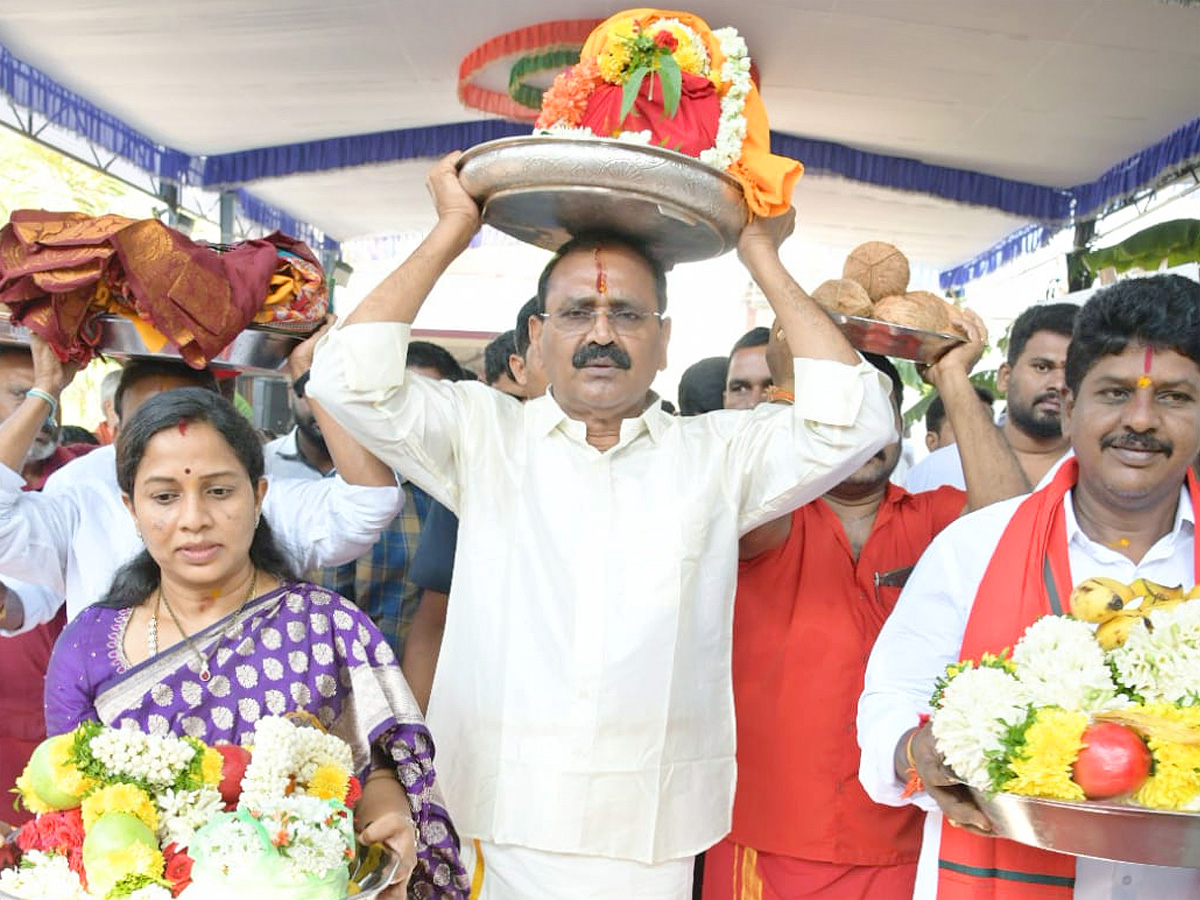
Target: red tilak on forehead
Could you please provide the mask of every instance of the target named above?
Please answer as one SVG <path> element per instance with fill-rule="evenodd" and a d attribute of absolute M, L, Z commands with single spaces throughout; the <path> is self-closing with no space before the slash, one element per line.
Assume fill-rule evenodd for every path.
<path fill-rule="evenodd" d="M 601 253 L 601 248 L 597 247 L 594 251 L 594 258 L 596 269 L 596 290 L 597 294 L 602 296 L 607 293 L 607 275 Z"/>
<path fill-rule="evenodd" d="M 1148 375 L 1150 372 L 1153 359 L 1153 347 L 1147 346 L 1145 351 L 1144 362 L 1144 373 Z"/>
<path fill-rule="evenodd" d="M 180 418 L 177 425 L 179 432 L 182 436 L 186 436 L 188 424 L 187 420 L 184 418 Z"/>

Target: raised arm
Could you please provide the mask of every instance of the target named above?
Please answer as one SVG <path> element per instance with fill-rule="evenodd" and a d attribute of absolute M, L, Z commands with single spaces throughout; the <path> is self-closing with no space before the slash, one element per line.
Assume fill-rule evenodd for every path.
<path fill-rule="evenodd" d="M 40 336 L 32 335 L 30 346 L 34 367 L 34 384 L 17 409 L 0 424 L 0 463 L 18 474 L 22 471 L 27 456 L 43 424 L 52 413 L 64 388 L 72 381 L 78 366 L 62 364 L 47 343 Z M 53 404 L 45 398 L 53 397 Z"/>
<path fill-rule="evenodd" d="M 961 323 L 970 341 L 953 348 L 932 365 L 921 370 L 923 378 L 937 389 L 942 398 L 958 444 L 968 498 L 967 509 L 974 510 L 1006 498 L 1028 493 L 1030 486 L 1013 450 L 993 421 L 989 411 L 979 400 L 968 376 L 982 354 L 987 338 L 986 326 L 972 310 L 962 310 Z"/>
<path fill-rule="evenodd" d="M 829 360 L 855 365 L 861 361 L 858 354 L 829 317 L 790 275 L 781 262 L 777 249 L 794 229 L 795 209 L 791 208 L 784 215 L 768 218 L 755 218 L 743 231 L 738 243 L 739 257 L 765 295 L 777 318 L 776 326 L 784 331 L 787 344 L 793 356 Z"/>
<path fill-rule="evenodd" d="M 478 206 L 462 187 L 458 178 L 456 164 L 461 153 L 455 152 L 440 159 L 427 176 L 427 186 L 434 200 L 438 216 L 437 224 L 412 255 L 368 294 L 346 319 L 347 325 L 374 322 L 397 322 L 411 324 L 435 283 L 447 268 L 466 248 L 480 227 L 481 219 Z"/>

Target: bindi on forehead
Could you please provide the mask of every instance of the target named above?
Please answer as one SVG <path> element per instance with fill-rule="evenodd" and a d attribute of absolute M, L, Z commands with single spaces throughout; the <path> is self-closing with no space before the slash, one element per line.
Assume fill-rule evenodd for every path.
<path fill-rule="evenodd" d="M 188 423 L 186 419 L 180 418 L 177 424 L 178 430 L 181 436 L 186 436 L 188 428 Z"/>

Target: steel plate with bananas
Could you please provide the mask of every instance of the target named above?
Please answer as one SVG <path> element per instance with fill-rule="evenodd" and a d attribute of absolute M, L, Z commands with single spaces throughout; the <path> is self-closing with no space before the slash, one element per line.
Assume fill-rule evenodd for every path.
<path fill-rule="evenodd" d="M 467 149 L 458 163 L 461 185 L 480 204 L 484 222 L 527 243 L 555 250 L 572 237 L 587 232 L 615 233 L 640 243 L 666 264 L 716 257 L 734 248 L 749 217 L 741 186 L 734 178 L 687 155 L 663 148 L 609 139 L 583 139 L 547 136 L 504 138 Z"/>
<path fill-rule="evenodd" d="M 975 800 L 991 821 L 997 835 L 1025 844 L 1049 850 L 1103 859 L 1151 865 L 1200 868 L 1200 814 L 1160 810 L 1096 801 L 1076 802 L 1049 800 L 1004 793 L 990 796 L 972 789 Z"/>

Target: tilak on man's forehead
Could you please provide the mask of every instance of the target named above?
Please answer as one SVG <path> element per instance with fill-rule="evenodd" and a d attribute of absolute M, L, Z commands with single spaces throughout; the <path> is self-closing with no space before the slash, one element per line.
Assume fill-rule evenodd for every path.
<path fill-rule="evenodd" d="M 1136 385 L 1139 388 L 1145 388 L 1151 386 L 1153 382 L 1150 377 L 1150 373 L 1153 360 L 1153 347 L 1147 346 L 1145 350 L 1143 373 L 1137 380 Z"/>
<path fill-rule="evenodd" d="M 599 246 L 594 249 L 594 259 L 596 270 L 596 291 L 598 295 L 602 296 L 607 293 L 607 275 L 601 249 Z"/>

